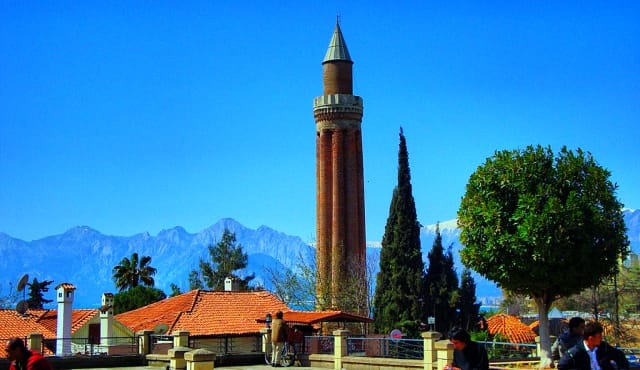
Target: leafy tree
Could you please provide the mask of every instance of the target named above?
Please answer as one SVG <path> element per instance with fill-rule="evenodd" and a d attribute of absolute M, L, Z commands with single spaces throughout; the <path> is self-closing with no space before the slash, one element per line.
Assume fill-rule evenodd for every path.
<path fill-rule="evenodd" d="M 387 333 L 396 328 L 400 329 L 410 336 L 417 336 L 419 323 L 421 316 L 420 300 L 422 296 L 422 276 L 424 265 L 422 258 L 420 243 L 420 226 L 417 217 L 411 182 L 407 147 L 406 142 L 402 129 L 400 129 L 400 140 L 398 158 L 398 182 L 393 192 L 389 213 L 382 242 L 382 247 L 380 257 L 380 270 L 377 276 L 377 281 L 374 299 L 374 325 L 376 333 Z"/>
<path fill-rule="evenodd" d="M 528 295 L 534 299 L 540 316 L 541 365 L 549 364 L 550 337 L 547 313 L 551 305 L 558 297 L 569 296 L 589 287 L 598 285 L 602 280 L 615 274 L 618 269 L 617 261 L 628 253 L 628 242 L 620 203 L 615 196 L 617 186 L 609 180 L 610 172 L 597 164 L 591 154 L 578 149 L 575 153 L 563 147 L 556 158 L 550 148 L 528 146 L 525 150 L 502 151 L 487 159 L 470 177 L 458 213 L 458 222 L 461 232 L 460 240 L 465 246 L 461 252 L 462 262 L 510 292 Z"/>
<path fill-rule="evenodd" d="M 204 289 L 204 285 L 200 276 L 199 272 L 195 270 L 192 270 L 189 274 L 189 289 L 191 290 L 200 289 Z"/>
<path fill-rule="evenodd" d="M 138 253 L 133 253 L 130 259 L 126 257 L 123 258 L 120 263 L 113 268 L 113 277 L 116 287 L 121 291 L 136 287 L 140 284 L 150 287 L 153 287 L 155 283 L 153 276 L 156 274 L 157 270 L 150 266 L 151 258 L 150 256 L 144 256 L 141 258 L 138 257 Z"/>
<path fill-rule="evenodd" d="M 53 280 L 47 280 L 40 282 L 35 278 L 33 278 L 32 282 L 27 284 L 29 288 L 29 297 L 27 300 L 28 308 L 33 309 L 42 309 L 44 304 L 53 302 L 53 300 L 45 299 L 43 293 L 48 292 L 50 283 L 53 283 Z"/>
<path fill-rule="evenodd" d="M 114 294 L 114 314 L 117 314 L 125 312 L 148 305 L 155 302 L 165 299 L 168 296 L 161 290 L 156 288 L 138 285 L 127 290 Z"/>
<path fill-rule="evenodd" d="M 436 227 L 436 234 L 432 248 L 428 255 L 429 264 L 423 282 L 424 304 L 424 311 L 427 315 L 435 318 L 435 330 L 445 334 L 455 323 L 456 319 L 456 310 L 458 295 L 458 279 L 454 267 L 454 262 L 450 246 L 446 255 L 442 243 L 442 238 L 439 229 L 439 224 Z"/>
<path fill-rule="evenodd" d="M 460 326 L 466 330 L 471 331 L 478 320 L 479 316 L 480 303 L 477 303 L 476 290 L 476 284 L 471 274 L 471 269 L 465 268 L 462 273 L 461 278 L 459 298 L 458 304 L 459 312 Z"/>
<path fill-rule="evenodd" d="M 220 290 L 224 290 L 224 282 L 227 277 L 236 278 L 240 279 L 241 290 L 249 290 L 249 282 L 255 278 L 255 273 L 241 279 L 233 272 L 247 267 L 248 263 L 248 255 L 244 253 L 241 245 L 236 243 L 236 235 L 225 228 L 222 236 L 222 240 L 215 245 L 210 245 L 208 248 L 212 263 L 201 259 L 199 264 L 200 272 L 205 284 L 209 289 Z M 194 270 L 190 274 L 190 283 L 192 278 L 199 280 L 198 272 Z M 194 279 L 194 285 L 198 285 Z"/>

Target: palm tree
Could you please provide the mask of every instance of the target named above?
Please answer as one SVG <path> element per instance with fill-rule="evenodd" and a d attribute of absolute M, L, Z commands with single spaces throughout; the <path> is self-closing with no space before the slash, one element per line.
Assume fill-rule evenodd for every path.
<path fill-rule="evenodd" d="M 116 287 L 121 291 L 136 287 L 140 284 L 150 287 L 154 287 L 154 281 L 153 276 L 157 272 L 156 268 L 150 266 L 151 256 L 143 256 L 139 259 L 138 254 L 133 252 L 131 259 L 124 257 L 113 269 L 113 277 Z"/>

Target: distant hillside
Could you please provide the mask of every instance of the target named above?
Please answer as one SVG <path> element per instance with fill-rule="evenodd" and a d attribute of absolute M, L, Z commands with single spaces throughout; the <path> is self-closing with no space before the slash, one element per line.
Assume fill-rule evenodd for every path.
<path fill-rule="evenodd" d="M 77 226 L 64 233 L 29 242 L 19 240 L 0 232 L 0 252 L 3 257 L 0 261 L 0 296 L 5 296 L 10 283 L 14 287 L 24 273 L 30 274 L 30 282 L 35 276 L 39 280 L 54 280 L 53 286 L 63 282 L 73 283 L 77 288 L 74 308 L 92 308 L 99 307 L 102 292 L 116 292 L 112 279 L 112 268 L 124 257 L 130 257 L 133 252 L 152 257 L 151 265 L 157 268 L 156 287 L 170 293 L 170 283 L 175 283 L 184 291 L 188 290 L 188 275 L 191 270 L 197 269 L 200 258 L 209 259 L 207 246 L 219 241 L 225 228 L 235 233 L 238 242 L 249 256 L 249 264 L 241 275 L 256 274 L 255 281 L 270 289 L 270 284 L 265 269 L 270 267 L 276 269 L 295 268 L 301 256 L 305 261 L 314 261 L 315 249 L 298 237 L 284 234 L 263 225 L 255 230 L 247 228 L 234 220 L 229 218 L 220 220 L 208 228 L 194 234 L 189 233 L 179 226 L 159 232 L 156 237 L 144 232 L 128 237 L 104 235 L 88 226 Z M 461 247 L 455 220 L 440 222 L 440 230 L 445 248 L 451 244 L 458 274 L 462 271 L 458 252 Z M 640 210 L 625 210 L 625 220 L 634 253 L 640 253 Z M 487 298 L 501 296 L 495 284 L 475 275 L 477 286 L 477 296 Z M 435 225 L 428 225 L 422 228 L 421 236 L 423 259 L 427 262 L 427 254 L 432 246 L 435 233 Z M 372 243 L 367 249 L 368 258 L 379 268 L 379 243 Z M 53 299 L 55 294 L 51 291 L 45 294 L 46 298 Z"/>
<path fill-rule="evenodd" d="M 220 241 L 225 228 L 235 233 L 237 240 L 249 256 L 249 265 L 241 274 L 256 273 L 256 281 L 268 285 L 264 272 L 266 267 L 281 268 L 295 265 L 301 255 L 306 260 L 313 260 L 316 251 L 298 237 L 289 236 L 264 226 L 254 230 L 245 227 L 232 219 L 222 219 L 210 227 L 196 234 L 190 234 L 180 227 L 164 230 L 154 236 L 144 233 L 126 237 L 104 235 L 86 226 L 75 227 L 62 234 L 28 242 L 13 238 L 0 232 L 0 252 L 5 257 L 0 260 L 0 294 L 6 293 L 8 284 L 12 283 L 14 287 L 21 276 L 27 272 L 30 276 L 29 282 L 35 277 L 39 280 L 54 280 L 52 287 L 62 282 L 69 282 L 76 286 L 74 307 L 81 308 L 99 307 L 102 292 L 116 292 L 112 277 L 112 269 L 124 257 L 130 257 L 133 252 L 152 257 L 151 265 L 158 270 L 155 280 L 157 288 L 169 293 L 171 283 L 175 283 L 184 291 L 188 290 L 188 275 L 191 270 L 197 269 L 200 258 L 209 259 L 207 246 Z M 50 292 L 44 296 L 52 300 L 54 295 Z"/>

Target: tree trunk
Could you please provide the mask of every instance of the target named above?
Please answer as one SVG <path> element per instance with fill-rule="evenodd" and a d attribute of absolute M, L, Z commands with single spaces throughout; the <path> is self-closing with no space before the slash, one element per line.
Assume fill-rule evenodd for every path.
<path fill-rule="evenodd" d="M 548 312 L 550 304 L 545 303 L 545 300 L 541 297 L 536 297 L 534 298 L 537 308 L 538 308 L 539 324 L 540 355 L 540 368 L 551 368 L 551 345 L 549 327 Z"/>

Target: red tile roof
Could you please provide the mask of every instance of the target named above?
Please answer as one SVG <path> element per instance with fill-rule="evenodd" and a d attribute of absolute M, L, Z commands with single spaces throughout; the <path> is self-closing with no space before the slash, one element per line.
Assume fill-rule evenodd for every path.
<path fill-rule="evenodd" d="M 249 335 L 257 333 L 265 326 L 265 315 L 270 312 L 274 317 L 277 311 L 284 311 L 284 321 L 294 324 L 311 324 L 330 321 L 346 321 L 369 322 L 370 319 L 338 311 L 309 312 L 293 311 L 271 293 L 266 291 L 213 291 L 195 290 L 169 298 L 135 310 L 116 315 L 115 319 L 137 332 L 141 330 L 152 330 L 159 324 L 167 324 L 169 334 L 182 330 L 189 332 L 191 336 L 232 335 Z"/>
<path fill-rule="evenodd" d="M 67 290 L 76 290 L 76 288 L 73 284 L 69 283 L 59 283 L 55 288 L 56 290 L 62 287 Z"/>
<path fill-rule="evenodd" d="M 283 319 L 290 324 L 304 324 L 311 325 L 323 322 L 372 322 L 373 320 L 369 318 L 355 315 L 341 311 L 317 311 L 313 312 L 295 311 L 290 311 L 288 312 L 284 312 Z"/>
<path fill-rule="evenodd" d="M 20 314 L 13 309 L 0 309 L 0 338 L 20 337 L 24 338 L 28 336 L 32 333 L 41 333 L 46 338 L 56 338 L 55 329 L 52 331 L 38 322 L 39 319 L 46 310 L 29 310 L 23 315 Z"/>
<path fill-rule="evenodd" d="M 233 334 L 243 335 L 257 333 L 265 326 L 257 320 L 265 317 L 266 313 L 274 313 L 279 310 L 286 311 L 290 310 L 286 305 L 272 294 L 265 291 L 214 291 L 194 290 L 189 292 L 157 302 L 147 306 L 117 315 L 114 318 L 127 326 L 135 332 L 142 330 L 152 330 L 159 324 L 164 324 L 168 326 L 168 334 L 181 330 L 187 331 L 194 336 Z"/>
<path fill-rule="evenodd" d="M 56 338 L 57 326 L 57 310 L 35 309 L 29 309 L 23 316 L 12 309 L 0 309 L 0 338 L 7 338 L 15 336 L 24 337 L 36 332 L 41 333 L 46 338 Z M 100 312 L 96 309 L 74 309 L 72 312 L 72 325 L 71 332 L 73 333 L 84 325 L 96 315 Z"/>
<path fill-rule="evenodd" d="M 77 330 L 83 326 L 95 316 L 99 313 L 99 309 L 72 309 L 72 323 L 71 332 L 73 333 Z M 46 310 L 42 316 L 39 320 L 40 324 L 55 332 L 57 331 L 57 310 Z"/>

